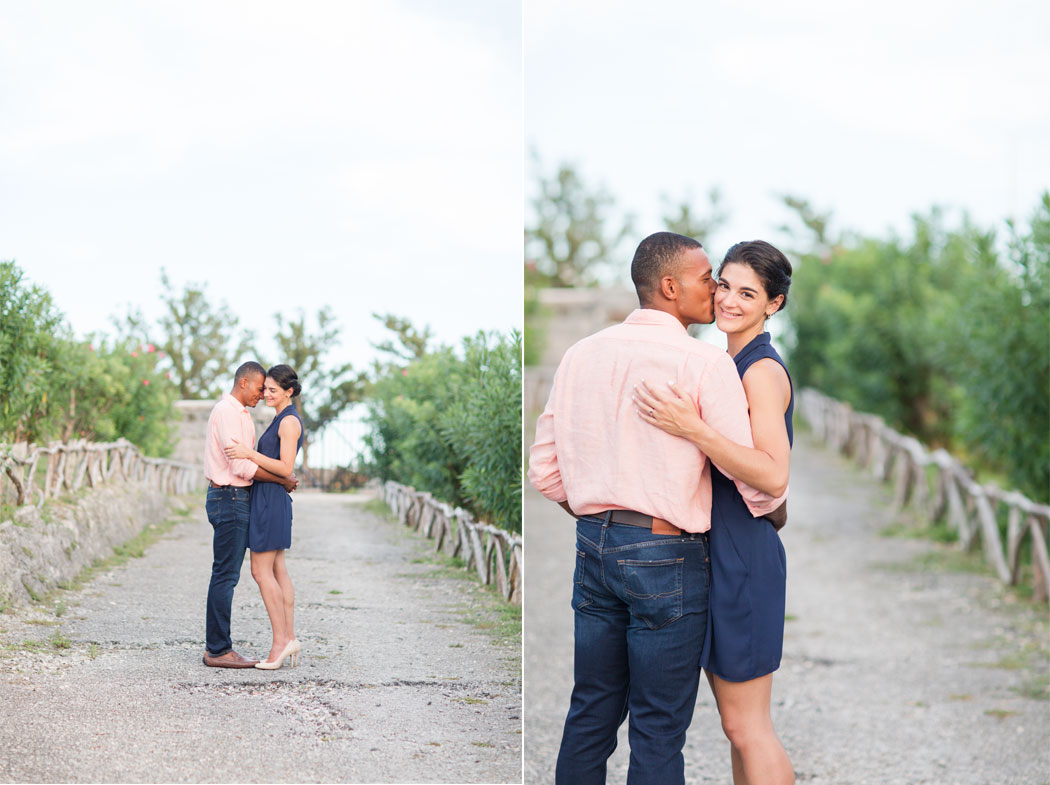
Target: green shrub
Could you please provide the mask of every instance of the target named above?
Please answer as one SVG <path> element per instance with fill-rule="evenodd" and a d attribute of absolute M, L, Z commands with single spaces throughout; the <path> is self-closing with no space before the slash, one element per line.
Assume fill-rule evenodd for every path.
<path fill-rule="evenodd" d="M 1047 500 L 1050 487 L 1050 195 L 1044 194 L 1027 231 L 1013 230 L 1006 259 L 993 231 L 980 230 L 964 218 L 960 227 L 946 230 L 940 210 L 913 219 L 914 236 L 909 240 L 848 236 L 828 249 L 802 255 L 796 266 L 787 314 L 793 329 L 789 362 L 796 386 L 812 386 L 863 411 L 875 413 L 931 446 L 945 446 L 986 473 L 1004 476 L 1017 488 L 1039 502 Z"/>
<path fill-rule="evenodd" d="M 6 392 L 0 410 L 0 442 L 28 441 L 37 443 L 82 438 L 103 442 L 123 437 L 137 445 L 147 455 L 170 455 L 176 415 L 174 408 L 175 389 L 169 378 L 156 367 L 162 356 L 152 345 L 108 344 L 105 339 L 76 341 L 45 290 L 24 280 L 24 274 L 13 262 L 0 262 L 0 384 Z"/>
<path fill-rule="evenodd" d="M 521 434 L 521 335 L 515 331 L 510 336 L 480 334 L 464 340 L 462 357 L 446 346 L 423 354 L 405 365 L 393 364 L 379 368 L 366 396 L 367 420 L 371 430 L 364 440 L 372 453 L 371 473 L 383 480 L 393 480 L 430 493 L 445 502 L 466 508 L 480 518 L 510 529 L 520 530 L 521 469 L 519 461 Z"/>

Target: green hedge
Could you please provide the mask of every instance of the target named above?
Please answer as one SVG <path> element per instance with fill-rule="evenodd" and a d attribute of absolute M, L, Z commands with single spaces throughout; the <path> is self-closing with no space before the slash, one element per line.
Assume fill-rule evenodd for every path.
<path fill-rule="evenodd" d="M 136 444 L 146 455 L 163 456 L 171 453 L 176 413 L 173 405 L 177 391 L 167 376 L 156 368 L 163 355 L 150 345 L 75 340 L 61 313 L 55 308 L 48 291 L 26 280 L 23 272 L 11 261 L 0 262 L 0 389 L 4 390 L 0 412 L 0 442 L 28 441 L 34 443 L 85 438 L 104 442 L 124 437 Z"/>
<path fill-rule="evenodd" d="M 1050 194 L 1044 194 L 1027 227 L 1010 227 L 1006 241 L 964 219 L 958 227 L 946 228 L 942 212 L 914 217 L 914 235 L 911 239 L 850 237 L 826 250 L 802 255 L 795 272 L 787 311 L 793 330 L 789 360 L 796 386 L 812 386 L 863 411 L 876 413 L 929 445 L 946 447 L 984 475 L 1017 488 L 1034 500 L 1045 502 L 1050 494 Z"/>
<path fill-rule="evenodd" d="M 365 440 L 373 456 L 369 472 L 383 480 L 393 480 L 430 493 L 443 501 L 469 509 L 480 519 L 519 532 L 521 528 L 521 370 L 522 342 L 520 333 L 513 331 L 509 335 L 480 333 L 463 341 L 461 353 L 446 346 L 426 353 L 406 365 L 393 364 L 379 370 L 366 396 L 370 431 Z"/>

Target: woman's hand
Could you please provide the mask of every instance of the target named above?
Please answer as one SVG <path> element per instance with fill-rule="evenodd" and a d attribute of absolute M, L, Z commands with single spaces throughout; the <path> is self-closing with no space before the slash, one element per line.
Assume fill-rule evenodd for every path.
<path fill-rule="evenodd" d="M 223 449 L 228 458 L 233 459 L 251 459 L 255 451 L 246 445 L 242 445 L 234 438 L 233 440 L 234 444 Z"/>
<path fill-rule="evenodd" d="M 659 428 L 669 434 L 687 438 L 691 438 L 709 428 L 701 419 L 693 401 L 681 392 L 675 383 L 671 382 L 655 391 L 644 380 L 634 387 L 633 400 L 637 414 L 646 422 Z"/>

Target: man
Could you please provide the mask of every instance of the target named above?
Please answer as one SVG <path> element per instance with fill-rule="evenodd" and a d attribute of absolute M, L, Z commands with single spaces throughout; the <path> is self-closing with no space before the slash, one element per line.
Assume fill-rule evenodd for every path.
<path fill-rule="evenodd" d="M 559 785 L 605 783 L 606 760 L 615 748 L 617 728 L 629 714 L 631 754 L 628 783 L 684 783 L 683 748 L 698 689 L 700 655 L 706 632 L 709 576 L 707 541 L 711 512 L 710 464 L 693 444 L 650 427 L 633 412 L 631 390 L 639 381 L 675 381 L 692 395 L 706 422 L 725 436 L 748 447 L 752 444 L 746 397 L 732 359 L 723 350 L 689 337 L 685 329 L 692 323 L 712 323 L 715 284 L 709 260 L 698 241 L 663 231 L 641 241 L 631 266 L 640 305 L 625 321 L 580 341 L 567 351 L 560 365 L 530 453 L 529 481 L 543 494 L 577 517 L 577 556 L 572 605 L 575 611 L 574 687 L 557 763 L 556 780 Z M 754 515 L 769 513 L 781 502 L 741 483 L 736 483 Z"/>
<path fill-rule="evenodd" d="M 233 592 L 239 579 L 247 543 L 249 515 L 249 489 L 254 480 L 280 482 L 290 494 L 298 484 L 294 474 L 286 478 L 272 474 L 247 459 L 227 459 L 223 449 L 236 441 L 253 446 L 255 442 L 255 428 L 248 408 L 254 407 L 262 397 L 265 375 L 264 366 L 254 361 L 244 363 L 236 370 L 233 389 L 214 406 L 209 418 L 204 457 L 204 471 L 209 483 L 206 504 L 208 518 L 214 530 L 212 574 L 207 596 L 205 665 L 213 667 L 238 668 L 253 668 L 257 660 L 245 658 L 233 650 L 230 627 Z"/>

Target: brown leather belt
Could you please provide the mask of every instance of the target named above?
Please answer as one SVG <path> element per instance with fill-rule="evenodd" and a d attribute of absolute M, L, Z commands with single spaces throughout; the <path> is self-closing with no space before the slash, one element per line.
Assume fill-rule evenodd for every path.
<path fill-rule="evenodd" d="M 593 516 L 607 519 L 613 523 L 635 526 L 651 530 L 654 534 L 667 535 L 683 535 L 683 530 L 666 520 L 630 510 L 610 510 Z"/>
<path fill-rule="evenodd" d="M 209 487 L 217 489 L 236 488 L 244 488 L 246 489 L 251 486 L 248 486 L 220 485 L 216 484 L 209 480 Z"/>

